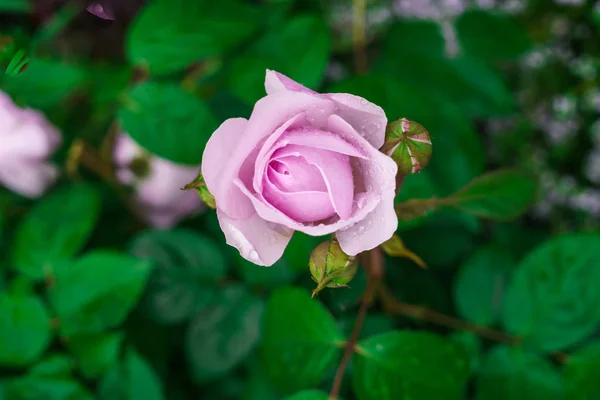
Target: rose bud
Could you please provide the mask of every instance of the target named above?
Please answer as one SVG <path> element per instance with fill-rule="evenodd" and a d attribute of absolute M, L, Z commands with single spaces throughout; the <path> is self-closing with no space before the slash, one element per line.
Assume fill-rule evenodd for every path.
<path fill-rule="evenodd" d="M 42 114 L 36 111 L 17 107 L 7 95 L 0 92 L 0 184 L 25 197 L 33 198 L 41 196 L 51 184 L 55 182 L 59 174 L 59 169 L 48 161 L 53 152 L 60 146 L 62 139 L 58 130 L 51 125 Z"/>
<path fill-rule="evenodd" d="M 380 151 L 391 156 L 398 165 L 399 169 L 399 174 L 406 176 L 420 171 L 429 163 L 432 153 L 432 145 L 429 133 L 423 126 L 416 122 L 403 118 L 402 119 L 389 123 L 386 129 L 386 141 Z"/>
<path fill-rule="evenodd" d="M 318 285 L 316 289 L 312 290 L 314 295 L 326 287 L 331 288 L 347 287 L 347 284 L 352 280 L 356 273 L 358 268 L 358 263 L 355 257 L 349 256 L 343 252 L 337 240 L 332 239 L 318 245 L 312 252 L 310 257 L 309 266 L 312 278 Z"/>
<path fill-rule="evenodd" d="M 209 191 L 214 195 L 218 219 L 228 244 L 238 248 L 242 257 L 258 265 L 270 266 L 281 257 L 295 230 L 313 236 L 335 234 L 343 253 L 354 256 L 361 252 L 372 249 L 390 238 L 396 229 L 398 222 L 394 207 L 397 165 L 391 158 L 378 150 L 384 143 L 387 119 L 383 110 L 365 99 L 351 94 L 319 94 L 276 72 L 267 70 L 265 84 L 267 95 L 256 103 L 249 119 L 235 118 L 226 120 L 211 136 L 203 153 L 202 173 Z"/>
<path fill-rule="evenodd" d="M 113 155 L 116 166 L 116 176 L 121 183 L 132 187 L 134 194 L 134 201 L 139 208 L 136 211 L 139 216 L 150 225 L 159 228 L 168 228 L 173 226 L 182 219 L 203 209 L 202 200 L 193 191 L 181 191 L 182 187 L 196 177 L 199 167 L 182 165 L 177 164 L 149 153 L 135 142 L 125 133 L 116 136 Z"/>

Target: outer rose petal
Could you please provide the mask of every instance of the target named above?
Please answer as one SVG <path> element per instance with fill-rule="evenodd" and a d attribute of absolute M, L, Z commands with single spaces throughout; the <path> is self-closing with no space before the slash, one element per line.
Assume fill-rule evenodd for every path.
<path fill-rule="evenodd" d="M 394 208 L 395 188 L 395 178 L 397 171 L 397 165 L 391 158 L 380 152 L 371 148 L 370 155 L 370 165 L 366 164 L 364 166 L 366 173 L 365 185 L 368 191 L 378 191 L 381 199 L 376 208 L 365 217 L 352 226 L 343 228 L 336 233 L 342 249 L 347 255 L 355 255 L 363 251 L 370 250 L 390 238 L 397 228 L 398 222 Z M 330 116 L 330 131 L 356 137 L 354 130 L 348 123 L 338 116 Z"/>
<path fill-rule="evenodd" d="M 309 89 L 277 71 L 267 70 L 265 81 L 265 87 L 267 94 L 270 94 L 287 90 L 289 91 L 309 93 L 330 98 L 338 104 L 339 108 L 336 113 L 351 125 L 377 149 L 383 145 L 385 138 L 385 130 L 387 123 L 387 118 L 383 109 L 363 98 L 355 95 L 341 93 L 325 94 L 321 95 L 318 93 Z"/>
<path fill-rule="evenodd" d="M 394 206 L 395 191 L 386 191 L 382 196 L 381 201 L 377 207 L 363 219 L 350 228 L 336 232 L 336 236 L 343 251 L 349 255 L 355 255 L 367 250 L 371 250 L 391 238 L 398 226 L 398 221 Z"/>
<path fill-rule="evenodd" d="M 240 252 L 241 256 L 255 264 L 263 266 L 270 266 L 280 259 L 293 234 L 293 230 L 287 228 L 283 226 L 266 221 L 256 214 L 244 220 L 237 220 L 230 217 L 217 207 L 217 215 L 220 226 L 225 235 L 227 244 L 236 247 Z"/>
<path fill-rule="evenodd" d="M 387 123 L 387 118 L 382 108 L 372 103 L 361 97 L 350 94 L 335 93 L 324 95 L 335 101 L 339 106 L 336 114 L 346 121 L 370 143 L 374 147 L 378 149 L 382 147 L 385 140 L 385 131 Z"/>
<path fill-rule="evenodd" d="M 215 193 L 218 187 L 222 170 L 225 163 L 229 158 L 235 146 L 246 126 L 248 121 L 244 118 L 231 118 L 224 121 L 212 135 L 208 141 L 203 153 L 201 166 L 202 174 L 208 188 L 211 193 Z"/>
<path fill-rule="evenodd" d="M 278 92 L 287 90 L 314 94 L 318 94 L 318 93 L 298 83 L 284 75 L 278 72 L 270 70 L 267 70 L 265 80 L 265 89 L 267 94 L 270 94 Z"/>
<path fill-rule="evenodd" d="M 35 198 L 41 196 L 51 184 L 55 182 L 58 176 L 59 172 L 55 166 L 45 162 L 19 162 L 16 160 L 10 160 L 10 163 L 4 163 L 0 165 L 0 182 L 13 191 L 30 198 Z"/>
<path fill-rule="evenodd" d="M 243 163 L 253 163 L 249 156 L 254 153 L 256 147 L 279 127 L 292 117 L 304 111 L 312 125 L 325 124 L 328 116 L 334 108 L 335 103 L 331 100 L 304 93 L 286 91 L 272 94 L 260 99 L 256 104 L 242 135 L 236 141 L 229 144 L 235 146 L 233 150 L 225 163 L 220 176 L 220 182 L 214 191 L 209 187 L 218 205 L 229 217 L 239 219 L 249 218 L 255 211 L 250 202 L 245 201 L 242 193 L 234 182 L 238 177 Z M 209 150 L 207 145 L 206 155 Z"/>

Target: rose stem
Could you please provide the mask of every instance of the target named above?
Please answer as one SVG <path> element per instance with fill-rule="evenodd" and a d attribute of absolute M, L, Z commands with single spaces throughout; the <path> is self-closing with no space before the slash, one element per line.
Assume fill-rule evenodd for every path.
<path fill-rule="evenodd" d="M 366 46 L 366 29 L 365 25 L 366 13 L 366 0 L 353 0 L 353 11 L 352 34 L 355 68 L 357 74 L 362 74 L 366 72 L 368 67 L 367 63 Z"/>
<path fill-rule="evenodd" d="M 362 259 L 367 275 L 368 282 L 367 287 L 363 295 L 360 307 L 350 338 L 346 343 L 343 356 L 337 370 L 329 397 L 329 400 L 337 400 L 340 390 L 346 368 L 354 352 L 368 309 L 371 304 L 378 285 L 383 275 L 384 267 L 382 253 L 380 247 L 376 248 L 366 253 Z"/>

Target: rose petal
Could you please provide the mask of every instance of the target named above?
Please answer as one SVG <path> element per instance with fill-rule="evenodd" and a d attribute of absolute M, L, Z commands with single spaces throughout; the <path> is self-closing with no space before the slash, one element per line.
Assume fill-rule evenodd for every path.
<path fill-rule="evenodd" d="M 297 114 L 284 123 L 278 128 L 268 137 L 255 158 L 253 180 L 253 186 L 256 191 L 260 193 L 262 191 L 263 177 L 272 154 L 279 147 L 274 145 L 287 130 L 292 127 L 300 127 L 307 117 L 305 111 Z M 243 177 L 241 179 L 249 188 L 249 186 Z"/>
<path fill-rule="evenodd" d="M 361 97 L 350 94 L 336 93 L 324 95 L 335 101 L 338 105 L 337 115 L 347 122 L 368 141 L 371 145 L 377 149 L 383 146 L 385 139 L 385 131 L 387 123 L 387 118 L 382 108 Z"/>
<path fill-rule="evenodd" d="M 222 170 L 226 160 L 229 160 L 232 153 L 235 147 L 235 143 L 239 140 L 248 122 L 245 118 L 231 118 L 224 121 L 212 135 L 206 145 L 202 158 L 201 172 L 208 188 L 213 194 L 217 191 L 220 183 Z"/>
<path fill-rule="evenodd" d="M 2 162 L 0 165 L 0 182 L 13 191 L 20 194 L 25 197 L 34 198 L 41 196 L 51 184 L 55 182 L 58 177 L 59 173 L 58 169 L 53 165 L 46 162 L 19 162 L 15 160 L 10 160 L 10 162 Z"/>
<path fill-rule="evenodd" d="M 273 159 L 277 159 L 292 156 L 303 157 L 307 162 L 316 166 L 321 172 L 327 186 L 329 195 L 334 208 L 341 219 L 346 220 L 351 216 L 353 203 L 354 191 L 353 175 L 349 156 L 331 151 L 319 149 L 313 147 L 294 145 L 289 145 L 276 151 L 273 155 Z"/>
<path fill-rule="evenodd" d="M 286 90 L 300 92 L 315 94 L 319 94 L 318 93 L 298 83 L 284 75 L 278 72 L 270 70 L 267 70 L 265 80 L 265 89 L 267 94 L 270 94 Z"/>
<path fill-rule="evenodd" d="M 287 143 L 313 147 L 325 150 L 330 150 L 334 152 L 365 159 L 368 158 L 363 150 L 362 151 L 338 136 L 325 131 L 315 130 L 297 130 L 286 133 L 282 140 Z"/>
<path fill-rule="evenodd" d="M 284 157 L 277 160 L 272 160 L 267 171 L 267 179 L 275 185 L 280 190 L 286 192 L 295 192 L 316 191 L 326 193 L 328 190 L 321 172 L 318 168 L 310 164 L 302 157 Z"/>
<path fill-rule="evenodd" d="M 368 162 L 356 158 L 359 167 L 355 169 L 364 172 L 363 178 L 364 184 L 368 193 L 375 193 L 380 200 L 375 209 L 366 217 L 352 226 L 341 230 L 336 233 L 342 250 L 350 255 L 355 255 L 363 251 L 370 250 L 390 238 L 398 227 L 398 221 L 394 208 L 395 186 L 395 178 L 397 171 L 397 164 L 389 157 L 371 147 L 370 158 Z M 356 131 L 345 121 L 337 115 L 332 115 L 329 120 L 329 130 L 351 139 L 356 139 L 360 147 L 360 141 L 365 139 L 358 137 Z"/>
<path fill-rule="evenodd" d="M 201 171 L 209 190 L 215 198 L 215 202 L 232 216 L 239 218 L 246 218 L 252 215 L 254 211 L 251 204 L 238 190 L 232 189 L 229 180 L 233 179 L 232 174 L 234 174 L 233 167 L 237 168 L 236 175 L 246 155 L 241 155 L 237 146 L 243 141 L 244 131 L 248 124 L 248 120 L 241 118 L 232 118 L 223 122 L 219 128 L 213 133 L 208 142 L 203 153 Z M 245 149 L 249 153 L 252 149 Z M 234 152 L 238 149 L 238 153 Z"/>
<path fill-rule="evenodd" d="M 236 247 L 239 251 L 242 257 L 255 264 L 265 266 L 270 266 L 280 259 L 293 234 L 293 230 L 287 228 L 283 226 L 266 221 L 256 214 L 246 219 L 241 220 L 233 219 L 217 207 L 217 215 L 220 226 L 225 235 L 227 244 Z"/>
<path fill-rule="evenodd" d="M 365 251 L 370 250 L 390 239 L 398 227 L 398 221 L 394 206 L 395 191 L 386 191 L 382 196 L 381 201 L 374 210 L 363 219 L 351 227 L 337 232 L 336 235 L 342 249 L 347 254 L 353 256 Z"/>
<path fill-rule="evenodd" d="M 232 218 L 242 219 L 250 216 L 255 211 L 246 205 L 237 186 L 234 182 L 238 177 L 241 167 L 244 162 L 255 160 L 247 160 L 259 143 L 292 117 L 315 106 L 316 110 L 322 109 L 326 112 L 320 117 L 320 121 L 326 121 L 325 115 L 330 115 L 334 107 L 333 101 L 304 93 L 286 91 L 272 94 L 260 99 L 256 104 L 242 135 L 237 140 L 228 142 L 228 146 L 234 147 L 219 176 L 220 183 L 215 191 L 209 187 L 219 207 Z M 206 155 L 209 149 L 207 145 Z"/>
<path fill-rule="evenodd" d="M 267 167 L 267 163 L 271 160 L 272 154 L 279 149 L 289 144 L 297 144 L 310 146 L 327 150 L 332 150 L 340 153 L 362 158 L 367 158 L 365 154 L 348 142 L 329 132 L 313 129 L 306 129 L 286 130 L 280 128 L 266 141 L 257 158 L 253 184 L 254 189 L 257 193 L 261 193 L 262 189 L 263 177 Z M 297 115 L 290 120 L 294 124 L 286 124 L 281 127 L 290 127 L 300 125 L 303 115 Z M 246 183 L 243 178 L 242 182 Z"/>
<path fill-rule="evenodd" d="M 369 213 L 380 203 L 380 197 L 370 193 L 360 193 L 355 196 L 352 215 L 348 220 L 336 220 L 329 223 L 323 222 L 316 224 L 305 224 L 298 222 L 287 216 L 270 204 L 259 194 L 252 194 L 243 184 L 239 179 L 233 181 L 240 189 L 252 202 L 259 216 L 265 220 L 299 231 L 312 236 L 321 236 L 329 234 L 348 227 L 363 219 Z"/>
<path fill-rule="evenodd" d="M 300 192 L 284 192 L 280 190 L 273 184 L 267 180 L 264 186 L 263 196 L 271 204 L 287 216 L 298 222 L 311 222 L 320 221 L 335 215 L 335 211 L 329 196 L 327 192 L 310 191 Z"/>

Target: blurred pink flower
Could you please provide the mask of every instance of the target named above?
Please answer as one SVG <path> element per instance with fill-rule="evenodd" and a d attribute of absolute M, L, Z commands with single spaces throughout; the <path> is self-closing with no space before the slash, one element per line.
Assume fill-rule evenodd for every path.
<path fill-rule="evenodd" d="M 47 160 L 60 145 L 62 140 L 60 133 L 51 125 L 41 113 L 30 109 L 22 109 L 16 106 L 6 94 L 0 92 L 0 183 L 9 189 L 26 197 L 33 198 L 41 196 L 44 192 L 57 178 L 59 174 L 58 168 Z"/>
<path fill-rule="evenodd" d="M 183 186 L 195 179 L 199 171 L 200 166 L 192 166 L 180 165 L 150 154 L 130 138 L 126 133 L 117 136 L 113 155 L 117 170 L 117 178 L 122 184 L 131 186 L 134 191 L 134 199 L 138 206 L 138 215 L 150 225 L 160 228 L 167 228 L 176 224 L 182 219 L 203 209 L 204 205 L 195 191 L 181 191 Z"/>
<path fill-rule="evenodd" d="M 215 198 L 218 219 L 228 244 L 238 248 L 243 257 L 258 265 L 270 266 L 280 258 L 294 231 L 300 231 L 313 236 L 321 236 L 335 233 L 344 252 L 353 256 L 363 251 L 372 249 L 390 238 L 396 229 L 398 222 L 394 207 L 396 164 L 392 159 L 378 150 L 384 143 L 387 120 L 385 113 L 380 107 L 358 96 L 343 93 L 319 94 L 276 72 L 268 70 L 265 81 L 267 95 L 257 102 L 249 119 L 239 118 L 228 119 L 215 131 L 206 146 L 202 162 L 202 173 L 208 188 Z"/>
<path fill-rule="evenodd" d="M 109 5 L 98 2 L 96 2 L 88 5 L 86 9 L 88 12 L 102 19 L 109 20 L 115 20 L 114 14 Z"/>

